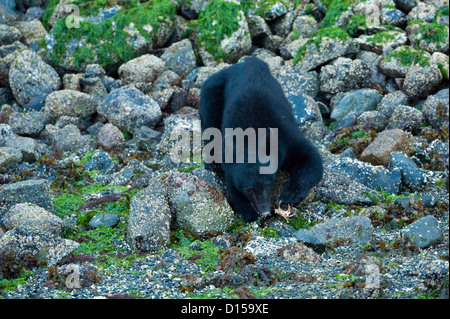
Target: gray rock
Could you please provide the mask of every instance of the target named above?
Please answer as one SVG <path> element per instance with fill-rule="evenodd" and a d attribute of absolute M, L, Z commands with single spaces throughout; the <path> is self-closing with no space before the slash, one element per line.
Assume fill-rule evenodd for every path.
<path fill-rule="evenodd" d="M 118 224 L 120 220 L 118 215 L 113 213 L 102 213 L 95 216 L 90 220 L 89 225 L 90 229 L 95 229 L 102 226 L 110 227 L 110 228 L 114 227 Z"/>
<path fill-rule="evenodd" d="M 319 89 L 319 81 L 317 72 L 313 71 L 309 72 L 301 71 L 298 69 L 288 65 L 284 65 L 278 69 L 274 74 L 274 76 L 280 83 L 286 95 L 294 95 L 299 93 L 297 92 L 301 92 L 314 98 L 317 96 Z"/>
<path fill-rule="evenodd" d="M 422 67 L 418 65 L 414 65 L 410 67 L 406 75 L 404 80 L 402 89 L 409 97 L 416 98 L 426 97 L 431 93 L 437 90 L 443 79 L 442 73 L 439 68 L 436 64 L 431 64 L 426 67 Z"/>
<path fill-rule="evenodd" d="M 388 118 L 381 112 L 375 110 L 373 111 L 367 111 L 358 116 L 357 121 L 358 124 L 365 128 L 369 130 L 374 130 L 377 132 L 383 131 L 388 124 Z"/>
<path fill-rule="evenodd" d="M 405 186 L 414 191 L 418 190 L 424 186 L 425 181 L 425 177 L 421 170 L 417 166 L 413 160 L 401 152 L 392 152 L 387 166 L 391 170 L 396 168 L 401 170 L 402 177 L 402 181 Z"/>
<path fill-rule="evenodd" d="M 330 38 L 326 37 L 322 38 L 322 42 L 317 46 L 314 42 L 314 36 L 311 43 L 306 45 L 306 49 L 305 54 L 301 57 L 299 61 L 294 67 L 299 70 L 309 71 L 332 60 L 345 55 L 357 53 L 358 49 L 355 41 L 350 37 L 344 40 L 337 38 Z"/>
<path fill-rule="evenodd" d="M 407 21 L 406 15 L 401 11 L 396 9 L 392 9 L 384 8 L 381 11 L 381 16 L 380 14 L 381 19 L 381 23 L 384 25 L 390 25 L 398 27 L 403 27 L 406 25 Z"/>
<path fill-rule="evenodd" d="M 50 189 L 48 181 L 41 179 L 36 180 L 28 180 L 4 185 L 0 185 L 0 201 L 2 204 L 0 207 L 0 221 L 4 214 L 13 206 L 20 203 L 27 203 L 34 204 L 41 207 L 50 212 L 54 211 Z"/>
<path fill-rule="evenodd" d="M 21 203 L 13 206 L 9 210 L 4 216 L 2 221 L 7 230 L 11 230 L 15 227 L 22 225 L 26 225 L 30 229 L 37 232 L 44 231 L 61 237 L 66 227 L 64 221 L 59 217 L 34 204 L 26 203 Z"/>
<path fill-rule="evenodd" d="M 6 232 L 3 237 L 0 238 L 0 251 L 13 251 L 18 258 L 35 258 L 46 263 L 46 266 L 50 267 L 56 264 L 78 248 L 79 244 L 74 241 L 62 238 L 49 232 L 41 231 L 35 231 L 26 225 L 22 225 L 13 228 L 12 230 Z"/>
<path fill-rule="evenodd" d="M 387 192 L 396 194 L 399 192 L 399 188 L 401 184 L 401 174 L 400 170 L 394 170 L 390 171 L 381 166 L 374 166 L 368 163 L 361 162 L 361 161 L 348 158 L 342 158 L 335 163 L 330 164 L 329 167 L 345 174 L 349 177 L 357 182 L 366 186 L 372 189 L 376 189 L 380 188 Z"/>
<path fill-rule="evenodd" d="M 330 117 L 335 120 L 342 118 L 348 113 L 353 111 L 360 114 L 366 111 L 375 110 L 378 104 L 381 100 L 382 96 L 377 90 L 371 89 L 363 89 L 359 90 L 352 91 L 348 94 L 336 105 L 331 114 Z"/>
<path fill-rule="evenodd" d="M 363 204 L 372 204 L 373 200 L 366 194 L 370 194 L 377 197 L 377 193 L 370 188 L 356 181 L 343 172 L 338 171 L 331 168 L 326 168 L 324 172 L 324 176 L 322 180 L 314 190 L 314 199 L 330 203 L 335 203 L 344 205 Z"/>
<path fill-rule="evenodd" d="M 96 150 L 92 155 L 91 159 L 87 161 L 84 165 L 84 169 L 89 171 L 92 170 L 96 170 L 100 171 L 104 174 L 109 174 L 113 172 L 115 167 L 115 164 L 109 154 L 102 150 Z"/>
<path fill-rule="evenodd" d="M 436 7 L 430 4 L 425 3 L 420 1 L 418 1 L 416 6 L 413 7 L 410 11 L 407 16 L 408 21 L 415 20 L 420 20 L 424 22 L 428 22 L 428 23 L 432 22 L 437 11 Z"/>
<path fill-rule="evenodd" d="M 398 47 L 407 44 L 408 40 L 406 33 L 402 31 L 383 31 L 383 41 L 378 41 L 374 35 L 362 35 L 355 40 L 359 45 L 362 50 L 366 50 L 374 52 L 378 54 L 387 54 L 393 50 Z M 380 35 L 377 36 L 380 37 Z"/>
<path fill-rule="evenodd" d="M 449 112 L 449 101 L 448 97 L 446 98 L 439 98 L 437 94 L 434 96 L 428 96 L 422 108 L 425 121 L 428 124 L 434 129 L 440 129 L 445 124 L 448 128 Z"/>
<path fill-rule="evenodd" d="M 106 75 L 106 73 L 102 66 L 98 64 L 88 64 L 86 66 L 84 74 L 85 74 L 85 78 L 91 78 L 102 77 Z"/>
<path fill-rule="evenodd" d="M 15 138 L 14 133 L 10 125 L 6 124 L 0 124 L 0 146 L 4 146 L 7 140 Z"/>
<path fill-rule="evenodd" d="M 0 173 L 4 173 L 6 172 L 14 166 L 18 164 L 22 161 L 22 155 L 21 151 L 15 148 L 4 146 L 6 147 L 0 147 Z"/>
<path fill-rule="evenodd" d="M 401 10 L 406 13 L 409 13 L 413 8 L 417 6 L 417 0 L 394 0 L 395 6 Z"/>
<path fill-rule="evenodd" d="M 313 33 L 319 29 L 319 25 L 315 18 L 310 15 L 299 15 L 301 16 L 297 16 L 293 22 L 292 29 L 298 31 L 302 36 L 306 38 L 310 38 L 313 34 Z"/>
<path fill-rule="evenodd" d="M 124 149 L 125 145 L 125 139 L 122 132 L 115 126 L 107 122 L 99 131 L 98 136 L 98 143 L 100 147 L 107 151 L 120 151 Z"/>
<path fill-rule="evenodd" d="M 5 45 L 11 44 L 15 42 L 20 40 L 21 35 L 20 31 L 16 28 L 12 26 L 9 26 L 5 24 L 0 24 L 0 46 Z"/>
<path fill-rule="evenodd" d="M 408 97 L 404 92 L 400 91 L 394 91 L 396 92 L 389 93 L 383 96 L 382 100 L 381 100 L 376 109 L 378 111 L 384 114 L 387 118 L 391 117 L 395 109 L 398 105 L 407 105 L 408 101 Z"/>
<path fill-rule="evenodd" d="M 160 177 L 156 177 L 150 181 L 149 186 L 135 195 L 130 202 L 130 211 L 128 219 L 128 225 L 126 235 L 126 240 L 128 244 L 134 251 L 147 252 L 154 252 L 161 248 L 165 247 L 169 241 L 170 235 L 170 231 L 171 213 L 164 182 Z"/>
<path fill-rule="evenodd" d="M 181 40 L 183 41 L 176 42 L 169 47 L 164 52 L 161 56 L 161 58 L 165 63 L 167 67 L 175 72 L 180 75 L 184 74 L 187 75 L 191 71 L 197 66 L 197 61 L 191 43 L 188 39 Z"/>
<path fill-rule="evenodd" d="M 406 75 L 413 62 L 404 64 L 406 62 L 394 56 L 399 52 L 403 54 L 416 54 L 422 57 L 426 57 L 430 58 L 431 56 L 427 51 L 419 50 L 407 45 L 404 45 L 399 47 L 392 51 L 392 56 L 390 55 L 386 56 L 379 62 L 379 66 L 382 72 L 391 78 L 395 78 L 399 77 L 404 78 Z"/>
<path fill-rule="evenodd" d="M 235 214 L 229 205 L 224 195 L 217 189 L 206 181 L 202 180 L 191 174 L 171 172 L 167 178 L 168 182 L 168 190 L 171 206 L 176 215 L 175 226 L 180 229 L 189 230 L 199 235 L 204 235 L 208 233 L 221 232 L 225 231 L 231 225 L 235 218 Z"/>
<path fill-rule="evenodd" d="M 156 77 L 164 72 L 166 68 L 165 62 L 161 59 L 151 54 L 147 54 L 131 60 L 121 65 L 118 72 L 123 84 L 138 83 L 152 83 L 156 78 Z"/>
<path fill-rule="evenodd" d="M 67 116 L 85 118 L 90 116 L 96 112 L 96 108 L 98 103 L 94 98 L 89 95 L 85 93 L 73 90 L 60 90 L 52 93 L 47 97 L 44 109 L 44 111 L 51 114 L 57 118 L 63 116 Z"/>
<path fill-rule="evenodd" d="M 337 246 L 354 244 L 359 245 L 364 245 L 371 241 L 373 233 L 373 227 L 369 218 L 362 216 L 354 216 L 347 218 L 336 218 L 314 225 L 310 230 L 313 235 L 321 244 L 326 245 Z"/>
<path fill-rule="evenodd" d="M 296 233 L 295 235 L 296 239 L 310 245 L 315 246 L 323 246 L 323 242 L 322 244 L 315 236 L 314 233 L 310 230 L 303 229 L 299 229 Z"/>
<path fill-rule="evenodd" d="M 265 20 L 270 21 L 274 20 L 286 14 L 287 13 L 287 9 L 285 5 L 280 2 L 277 1 L 271 6 L 267 8 L 264 8 L 264 11 L 262 15 L 263 16 Z"/>
<path fill-rule="evenodd" d="M 137 160 L 133 158 L 126 166 L 119 171 L 108 176 L 99 175 L 95 177 L 96 182 L 99 182 L 104 184 L 106 183 L 110 185 L 115 186 L 123 185 L 130 182 L 133 177 L 137 174 L 144 175 L 147 179 L 151 176 L 153 171 Z"/>
<path fill-rule="evenodd" d="M 31 112 L 23 113 L 15 112 L 10 114 L 8 122 L 12 129 L 16 134 L 28 136 L 37 136 L 45 127 L 45 126 L 53 121 L 53 117 L 49 114 L 44 112 Z"/>
<path fill-rule="evenodd" d="M 36 161 L 40 158 L 40 151 L 38 142 L 35 139 L 27 137 L 21 137 L 19 136 L 12 139 L 8 139 L 4 145 L 10 147 L 20 150 L 22 153 L 22 161 L 29 162 L 27 163 L 32 163 Z"/>
<path fill-rule="evenodd" d="M 272 35 L 272 32 L 270 28 L 263 18 L 259 16 L 255 15 L 248 15 L 247 18 L 248 25 L 249 27 L 249 31 L 251 35 L 253 41 L 257 41 L 262 39 L 270 35 Z"/>
<path fill-rule="evenodd" d="M 423 122 L 423 115 L 421 111 L 413 107 L 405 105 L 398 105 L 394 110 L 392 115 L 386 128 L 387 130 L 394 129 L 401 129 L 406 131 L 413 132 L 417 131 Z"/>
<path fill-rule="evenodd" d="M 82 92 L 87 94 L 91 96 L 96 102 L 96 104 L 100 103 L 108 94 L 107 88 L 105 86 L 101 78 L 97 77 L 92 77 L 94 78 L 81 78 L 79 81 L 80 87 Z"/>
<path fill-rule="evenodd" d="M 180 143 L 176 140 L 181 136 L 188 137 L 192 140 L 195 134 L 201 134 L 200 119 L 189 119 L 176 115 L 170 115 L 164 119 L 164 125 L 165 129 L 161 137 L 161 141 L 156 148 L 158 158 L 169 163 L 166 164 L 178 164 L 181 162 L 190 162 L 190 158 L 184 158 L 182 154 L 177 153 L 180 149 Z M 202 150 L 192 148 L 191 149 L 195 151 L 194 154 Z"/>
<path fill-rule="evenodd" d="M 443 232 L 440 230 L 438 222 L 434 216 L 429 215 L 422 218 L 403 228 L 401 232 L 405 236 L 412 240 L 416 246 L 422 249 L 432 246 L 442 241 L 443 237 Z"/>
<path fill-rule="evenodd" d="M 287 99 L 291 102 L 295 119 L 296 119 L 300 126 L 301 126 L 307 122 L 316 121 L 322 121 L 322 117 L 319 108 L 317 104 L 313 98 L 301 92 L 300 92 L 295 95 L 286 95 Z"/>
<path fill-rule="evenodd" d="M 55 149 L 61 152 L 73 151 L 81 148 L 87 145 L 94 147 L 97 143 L 88 135 L 81 135 L 80 131 L 74 124 L 70 124 L 61 129 L 54 127 L 56 129 L 51 133 L 53 137 L 49 138 Z M 49 126 L 51 125 L 47 125 L 46 130 Z"/>
<path fill-rule="evenodd" d="M 133 141 L 138 148 L 148 151 L 149 150 L 154 150 L 159 142 L 161 138 L 162 133 L 154 130 L 146 126 L 142 126 L 134 132 L 133 137 Z"/>
<path fill-rule="evenodd" d="M 158 123 L 162 116 L 161 109 L 153 99 L 134 88 L 120 88 L 112 91 L 97 108 L 98 113 L 106 117 L 110 123 L 118 127 L 122 131 L 133 133 L 139 127 L 144 126 L 153 127 Z"/>
<path fill-rule="evenodd" d="M 334 94 L 341 92 L 346 92 L 352 90 L 364 88 L 369 86 L 372 72 L 368 64 L 361 60 L 357 59 L 353 60 L 346 58 L 339 58 L 331 64 L 325 66 L 321 69 L 320 76 L 320 89 L 322 92 Z"/>
<path fill-rule="evenodd" d="M 9 72 L 9 80 L 12 91 L 16 100 L 20 105 L 24 105 L 31 101 L 34 96 L 47 95 L 52 92 L 59 89 L 61 85 L 61 79 L 54 69 L 47 64 L 34 52 L 29 50 L 26 50 L 17 55 L 17 56 L 11 65 Z"/>

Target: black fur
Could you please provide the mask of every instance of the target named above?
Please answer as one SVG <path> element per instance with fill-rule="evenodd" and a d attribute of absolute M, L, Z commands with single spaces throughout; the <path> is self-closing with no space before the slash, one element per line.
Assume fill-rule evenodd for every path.
<path fill-rule="evenodd" d="M 294 117 L 291 105 L 286 98 L 278 81 L 272 76 L 266 63 L 256 58 L 251 57 L 240 63 L 236 64 L 224 69 L 208 78 L 202 86 L 199 111 L 203 131 L 207 128 L 212 127 L 220 129 L 224 137 L 225 128 L 255 128 L 278 128 L 278 168 L 290 174 L 290 179 L 280 197 L 281 206 L 293 205 L 305 199 L 311 188 L 318 184 L 322 177 L 323 172 L 322 161 L 317 150 L 301 133 Z M 205 169 L 222 169 L 233 208 L 238 211 L 246 222 L 255 221 L 264 212 L 270 211 L 270 195 L 276 174 L 259 174 L 260 163 L 247 163 L 247 153 L 244 164 L 234 164 L 217 163 L 205 164 Z"/>

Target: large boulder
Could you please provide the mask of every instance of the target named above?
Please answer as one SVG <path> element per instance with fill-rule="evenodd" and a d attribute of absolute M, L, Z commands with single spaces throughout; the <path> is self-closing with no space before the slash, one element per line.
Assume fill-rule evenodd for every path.
<path fill-rule="evenodd" d="M 158 104 L 153 99 L 134 88 L 121 88 L 112 91 L 100 104 L 97 108 L 98 113 L 106 117 L 110 123 L 114 125 L 122 131 L 133 133 L 134 131 L 142 126 L 154 127 L 158 123 L 162 116 L 161 110 Z"/>
<path fill-rule="evenodd" d="M 34 51 L 26 50 L 16 56 L 15 60 L 12 63 L 9 72 L 9 80 L 12 91 L 17 102 L 21 105 L 25 105 L 38 96 L 45 96 L 54 91 L 59 89 L 61 85 L 61 79 L 54 69 L 43 61 Z"/>

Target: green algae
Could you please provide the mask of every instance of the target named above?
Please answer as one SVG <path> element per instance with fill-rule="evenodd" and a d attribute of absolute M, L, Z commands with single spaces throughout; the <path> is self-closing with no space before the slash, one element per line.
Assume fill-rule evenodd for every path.
<path fill-rule="evenodd" d="M 221 47 L 221 41 L 227 37 L 231 36 L 235 31 L 239 29 L 239 19 L 241 12 L 241 6 L 235 3 L 218 0 L 214 0 L 205 6 L 205 8 L 199 13 L 198 24 L 198 28 L 199 34 L 198 39 L 198 43 L 204 46 L 205 50 L 209 52 L 217 61 L 224 57 L 225 53 Z"/>
<path fill-rule="evenodd" d="M 96 62 L 105 67 L 121 61 L 125 62 L 137 56 L 138 53 L 129 40 L 136 40 L 136 35 L 132 36 L 125 31 L 131 24 L 145 40 L 150 46 L 154 43 L 161 25 L 170 21 L 175 21 L 176 11 L 175 5 L 169 0 L 153 0 L 142 4 L 137 4 L 129 8 L 119 12 L 115 15 L 98 23 L 93 23 L 89 21 L 79 21 L 79 28 L 69 28 L 66 24 L 66 18 L 59 19 L 54 26 L 51 32 L 56 43 L 53 49 L 48 52 L 49 57 L 52 62 L 57 65 L 61 63 L 67 51 L 67 46 L 70 41 L 78 41 L 83 44 L 77 47 L 71 61 L 78 67 L 83 64 L 92 63 Z M 48 18 L 44 21 L 48 23 L 49 16 L 53 13 L 55 2 L 51 1 L 48 5 L 46 12 Z M 80 11 L 80 15 L 95 13 L 98 8 L 94 7 L 90 8 L 88 7 Z M 45 39 L 41 45 L 46 46 Z M 96 2 L 96 4 L 104 1 Z M 151 32 L 147 31 L 151 28 Z"/>

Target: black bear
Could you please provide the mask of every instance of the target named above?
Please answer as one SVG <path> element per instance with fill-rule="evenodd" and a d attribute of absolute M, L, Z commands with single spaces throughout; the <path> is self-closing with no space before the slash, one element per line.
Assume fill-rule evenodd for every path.
<path fill-rule="evenodd" d="M 220 158 L 215 157 L 215 162 L 208 163 L 204 156 L 206 169 L 221 169 L 223 172 L 232 207 L 240 214 L 245 222 L 254 221 L 261 217 L 265 218 L 270 215 L 270 200 L 272 188 L 276 177 L 276 170 L 265 174 L 261 174 L 261 168 L 267 167 L 267 160 L 263 161 L 259 158 L 255 161 L 249 160 L 254 151 L 250 152 L 250 142 L 254 142 L 248 135 L 245 140 L 244 161 L 229 162 L 225 161 L 226 153 L 226 129 L 240 129 L 249 132 L 247 128 L 252 128 L 260 133 L 262 128 L 267 134 L 257 138 L 258 147 L 263 145 L 265 150 L 270 148 L 269 138 L 276 133 L 278 147 L 275 151 L 277 168 L 290 174 L 290 179 L 280 196 L 279 202 L 282 207 L 296 204 L 306 198 L 311 188 L 318 184 L 323 174 L 322 160 L 316 148 L 301 133 L 294 117 L 292 107 L 285 96 L 281 86 L 277 80 L 273 77 L 267 64 L 257 58 L 249 57 L 244 62 L 235 64 L 218 72 L 207 79 L 202 86 L 199 109 L 202 131 L 212 128 L 219 129 L 222 137 L 222 153 Z M 212 141 L 212 137 L 203 135 L 202 139 L 207 143 Z M 232 150 L 238 152 L 237 148 L 234 144 Z M 213 156 L 218 154 L 205 154 Z"/>

